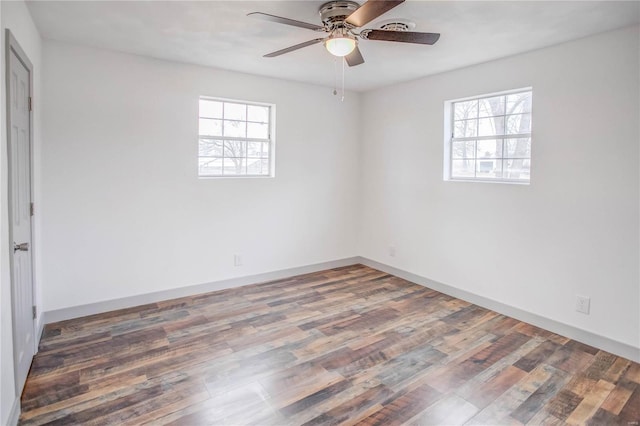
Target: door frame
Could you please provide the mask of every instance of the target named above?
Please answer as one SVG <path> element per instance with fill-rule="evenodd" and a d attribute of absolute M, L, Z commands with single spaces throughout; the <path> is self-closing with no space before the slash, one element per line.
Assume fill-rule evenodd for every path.
<path fill-rule="evenodd" d="M 12 208 L 13 200 L 12 177 L 12 166 L 11 162 L 12 154 L 10 143 L 11 129 L 10 86 L 11 82 L 10 75 L 10 57 L 13 52 L 18 59 L 25 67 L 29 74 L 29 96 L 32 102 L 34 96 L 33 89 L 33 65 L 27 55 L 9 29 L 5 29 L 5 94 L 7 150 L 8 221 L 8 226 L 10 265 L 12 324 L 13 350 L 14 366 L 17 362 L 17 355 L 16 344 L 18 337 L 16 332 L 15 303 L 14 260 L 13 253 L 13 219 Z M 29 173 L 30 177 L 29 196 L 30 202 L 33 202 L 34 184 L 33 157 L 33 108 L 29 107 Z M 30 238 L 31 266 L 32 277 L 31 281 L 32 291 L 32 306 L 36 306 L 34 258 L 34 219 L 33 212 L 31 212 L 30 221 L 31 234 Z M 34 346 L 33 353 L 37 353 L 39 338 L 36 317 L 32 320 Z M 14 378 L 17 394 L 21 395 L 24 383 L 18 383 L 18 369 L 14 367 Z"/>

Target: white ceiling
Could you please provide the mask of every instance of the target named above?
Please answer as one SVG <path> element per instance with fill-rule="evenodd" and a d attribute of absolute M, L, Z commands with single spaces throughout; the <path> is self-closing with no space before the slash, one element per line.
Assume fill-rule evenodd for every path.
<path fill-rule="evenodd" d="M 259 11 L 313 23 L 320 24 L 318 10 L 324 1 L 214 1 L 192 2 L 138 1 L 29 1 L 28 5 L 42 36 L 46 38 L 177 61 L 330 86 L 336 77 L 334 60 L 320 43 L 276 58 L 262 58 L 263 54 L 316 38 L 319 33 L 295 27 L 257 20 L 246 16 L 248 12 Z M 367 63 L 346 70 L 346 87 L 353 90 L 366 90 L 491 60 L 634 24 L 640 23 L 640 2 L 596 1 L 416 1 L 409 0 L 379 18 L 377 22 L 395 18 L 408 19 L 416 23 L 415 31 L 442 33 L 441 39 L 433 46 L 363 40 L 359 45 Z M 375 20 L 366 28 L 377 28 Z"/>

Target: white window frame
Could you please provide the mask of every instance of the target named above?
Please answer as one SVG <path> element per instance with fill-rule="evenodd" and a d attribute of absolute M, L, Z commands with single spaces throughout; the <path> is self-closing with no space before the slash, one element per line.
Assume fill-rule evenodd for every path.
<path fill-rule="evenodd" d="M 269 133 L 267 139 L 242 137 L 218 136 L 201 135 L 198 127 L 198 139 L 197 171 L 199 179 L 256 178 L 271 178 L 275 177 L 275 116 L 276 105 L 271 103 L 266 103 L 208 96 L 199 96 L 198 101 L 202 100 L 219 102 L 223 102 L 223 114 L 221 119 L 224 123 L 224 103 L 241 104 L 247 106 L 257 106 L 269 108 L 269 120 L 268 125 Z M 268 159 L 269 169 L 269 174 L 221 174 L 217 175 L 207 174 L 200 174 L 199 162 L 200 158 L 222 158 L 224 163 L 224 147 L 222 157 L 201 157 L 199 149 L 200 139 L 219 140 L 224 142 L 225 140 L 232 141 L 260 142 L 269 144 L 269 155 Z M 198 126 L 201 118 L 207 118 L 200 115 L 199 101 L 198 103 Z M 247 118 L 244 123 L 254 123 Z M 245 153 L 245 159 L 247 158 Z"/>
<path fill-rule="evenodd" d="M 504 134 L 485 136 L 462 137 L 454 138 L 454 118 L 455 110 L 454 105 L 459 102 L 465 102 L 473 100 L 481 100 L 495 97 L 528 92 L 531 92 L 532 104 L 530 114 L 533 114 L 533 87 L 521 88 L 445 101 L 444 120 L 444 156 L 443 177 L 444 181 L 461 182 L 502 183 L 510 184 L 529 185 L 531 181 L 531 168 L 529 172 L 529 180 L 515 179 L 511 179 L 504 177 L 499 178 L 467 177 L 452 177 L 452 162 L 453 158 L 452 151 L 454 141 L 476 141 L 502 139 L 503 143 L 502 157 L 493 159 L 503 161 L 511 158 L 505 158 L 504 149 L 504 140 L 509 139 L 530 138 L 533 145 L 533 129 L 529 133 L 517 134 Z M 505 127 L 507 122 L 506 118 L 509 114 L 505 111 L 502 115 L 481 118 L 504 117 Z M 531 162 L 531 154 L 527 159 Z"/>

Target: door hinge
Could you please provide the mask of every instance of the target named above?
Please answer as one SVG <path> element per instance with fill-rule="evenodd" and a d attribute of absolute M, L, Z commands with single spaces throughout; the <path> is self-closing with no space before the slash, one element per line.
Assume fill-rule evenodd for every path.
<path fill-rule="evenodd" d="M 32 97 L 29 97 L 28 100 L 28 105 L 29 111 L 32 111 L 33 107 L 32 109 Z"/>
<path fill-rule="evenodd" d="M 34 204 L 32 201 L 30 204 L 30 216 L 34 216 Z"/>
<path fill-rule="evenodd" d="M 37 317 L 37 308 L 34 304 L 34 306 L 32 306 L 33 319 L 36 319 Z"/>

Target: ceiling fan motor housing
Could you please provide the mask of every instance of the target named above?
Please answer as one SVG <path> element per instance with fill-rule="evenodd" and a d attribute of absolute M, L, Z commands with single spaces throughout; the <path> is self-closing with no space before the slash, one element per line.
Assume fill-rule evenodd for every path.
<path fill-rule="evenodd" d="M 338 1 L 332 1 L 324 4 L 320 7 L 319 12 L 322 22 L 331 29 L 338 26 L 344 26 L 345 19 L 361 6 L 356 1 L 342 0 Z"/>

